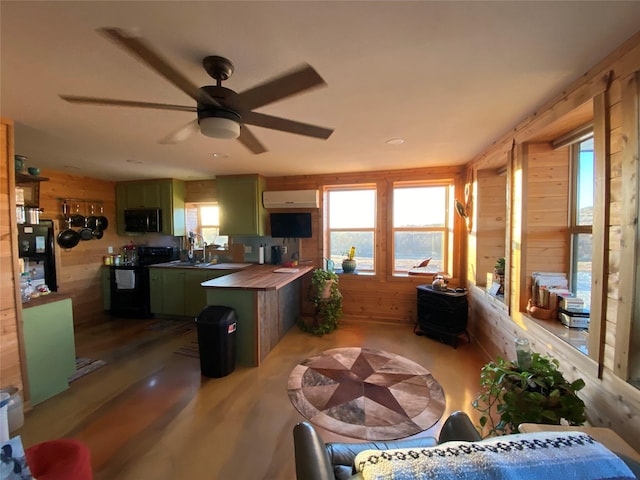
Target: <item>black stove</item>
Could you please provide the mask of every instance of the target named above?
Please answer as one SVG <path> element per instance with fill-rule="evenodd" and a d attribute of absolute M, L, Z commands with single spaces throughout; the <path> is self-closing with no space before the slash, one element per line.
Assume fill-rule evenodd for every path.
<path fill-rule="evenodd" d="M 110 266 L 110 276 L 111 298 L 110 312 L 112 316 L 138 318 L 148 318 L 152 316 L 150 305 L 150 296 L 149 273 L 148 265 L 168 262 L 179 259 L 179 251 L 177 247 L 164 247 L 138 246 L 137 251 L 137 264 Z"/>

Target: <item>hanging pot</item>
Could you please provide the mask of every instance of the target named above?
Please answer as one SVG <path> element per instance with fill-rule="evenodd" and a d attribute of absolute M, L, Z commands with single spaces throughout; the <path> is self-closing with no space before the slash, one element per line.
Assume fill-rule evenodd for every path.
<path fill-rule="evenodd" d="M 85 224 L 85 217 L 79 213 L 80 208 L 80 204 L 76 204 L 75 211 L 75 213 L 70 217 L 71 221 L 71 225 L 77 227 L 83 227 Z"/>
<path fill-rule="evenodd" d="M 85 219 L 83 215 L 80 215 L 79 213 L 75 213 L 77 214 L 73 214 L 70 218 L 72 226 L 79 227 L 83 227 L 85 223 Z"/>
<path fill-rule="evenodd" d="M 108 219 L 102 214 L 104 214 L 104 210 L 101 204 L 100 209 L 100 216 L 97 217 L 97 227 L 101 230 L 106 230 L 108 226 Z"/>
<path fill-rule="evenodd" d="M 59 245 L 63 248 L 68 249 L 75 247 L 80 241 L 80 237 L 77 231 L 68 228 L 60 232 L 57 237 L 57 241 Z"/>
<path fill-rule="evenodd" d="M 99 230 L 94 230 L 92 231 L 92 235 L 94 239 L 100 239 L 102 238 L 104 233 L 103 232 L 102 230 L 98 229 Z"/>
<path fill-rule="evenodd" d="M 92 216 L 90 216 L 85 219 L 85 226 L 91 229 L 92 230 L 96 230 L 98 227 L 98 217 Z"/>
<path fill-rule="evenodd" d="M 26 223 L 30 224 L 34 224 L 34 225 L 39 223 L 41 209 L 34 207 L 26 207 L 25 210 L 26 219 Z"/>
<path fill-rule="evenodd" d="M 98 227 L 98 217 L 94 215 L 95 211 L 95 207 L 92 203 L 90 206 L 90 216 L 88 216 L 85 220 L 85 225 L 83 226 L 90 228 L 92 231 L 97 229 Z"/>

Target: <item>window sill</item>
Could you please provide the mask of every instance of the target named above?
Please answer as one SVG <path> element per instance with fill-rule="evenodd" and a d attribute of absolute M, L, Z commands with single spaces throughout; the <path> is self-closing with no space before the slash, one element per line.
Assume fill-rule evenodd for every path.
<path fill-rule="evenodd" d="M 588 347 L 589 345 L 589 333 L 587 329 L 570 328 L 561 323 L 560 320 L 555 319 L 549 320 L 543 320 L 537 319 L 525 312 L 522 312 L 522 315 L 532 322 L 536 324 L 550 333 L 559 338 L 573 347 L 581 353 L 587 356 L 589 355 Z"/>

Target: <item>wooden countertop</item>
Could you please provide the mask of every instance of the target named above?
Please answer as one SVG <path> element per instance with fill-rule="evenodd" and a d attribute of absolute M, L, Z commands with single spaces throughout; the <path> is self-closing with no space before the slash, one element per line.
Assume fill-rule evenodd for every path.
<path fill-rule="evenodd" d="M 55 292 L 51 292 L 51 293 L 34 298 L 26 302 L 22 302 L 22 309 L 34 307 L 51 303 L 58 301 L 64 300 L 68 298 L 72 298 L 71 294 Z"/>
<path fill-rule="evenodd" d="M 276 290 L 281 288 L 295 280 L 303 276 L 315 268 L 312 266 L 301 266 L 293 267 L 298 271 L 289 273 L 278 273 L 274 271 L 283 267 L 279 265 L 255 265 L 237 272 L 221 277 L 203 282 L 201 285 L 206 288 L 223 288 L 247 290 Z"/>

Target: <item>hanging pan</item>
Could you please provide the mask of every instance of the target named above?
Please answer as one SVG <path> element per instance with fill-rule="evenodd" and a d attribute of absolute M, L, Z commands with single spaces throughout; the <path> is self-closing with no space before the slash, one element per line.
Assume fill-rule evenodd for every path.
<path fill-rule="evenodd" d="M 80 237 L 77 231 L 71 229 L 70 226 L 71 221 L 69 220 L 68 228 L 60 232 L 57 237 L 57 242 L 61 247 L 66 249 L 70 249 L 76 246 L 80 242 Z"/>
<path fill-rule="evenodd" d="M 85 219 L 85 226 L 78 231 L 79 236 L 81 240 L 85 241 L 87 240 L 91 240 L 93 237 L 93 230 L 87 225 L 87 221 Z"/>

